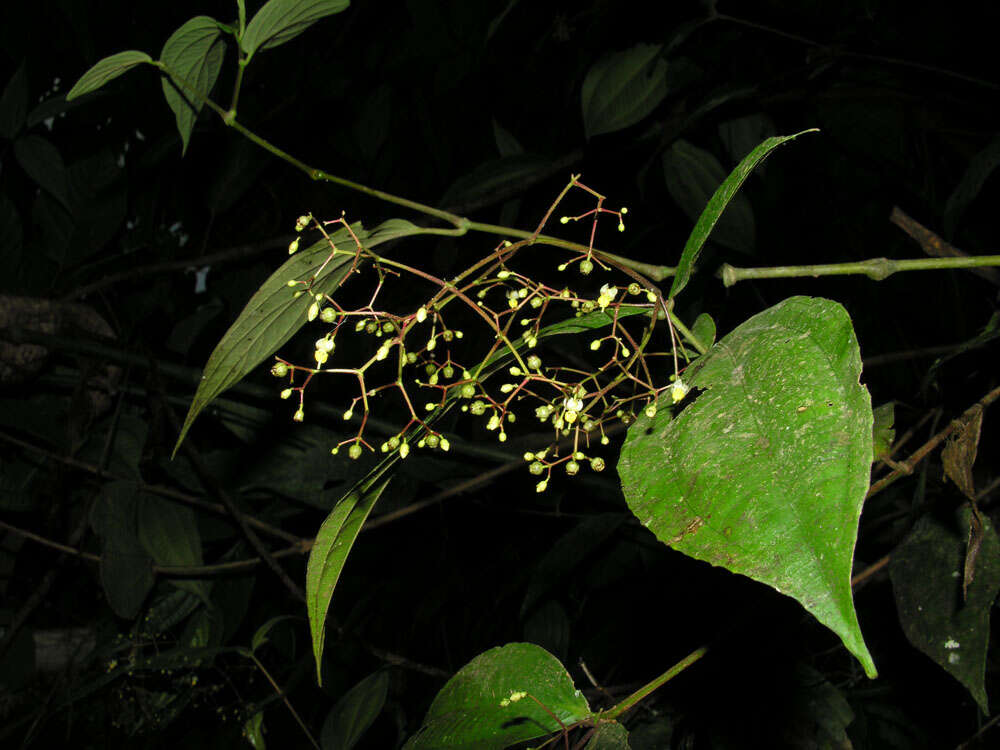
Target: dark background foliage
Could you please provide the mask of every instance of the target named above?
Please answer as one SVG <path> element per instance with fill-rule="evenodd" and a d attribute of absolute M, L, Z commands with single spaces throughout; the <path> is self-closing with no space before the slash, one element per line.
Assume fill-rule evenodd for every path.
<path fill-rule="evenodd" d="M 859 276 L 742 283 L 727 290 L 711 273 L 720 263 L 761 266 L 923 256 L 921 247 L 888 221 L 894 205 L 971 255 L 995 249 L 998 183 L 980 154 L 995 141 L 999 81 L 994 52 L 1000 12 L 989 3 L 925 4 L 888 1 L 719 3 L 718 11 L 740 17 L 705 21 L 707 3 L 516 2 L 443 0 L 356 1 L 351 8 L 253 61 L 241 95 L 239 119 L 275 144 L 328 172 L 490 222 L 532 229 L 572 172 L 629 211 L 629 232 L 599 234 L 601 248 L 651 263 L 674 264 L 692 223 L 667 189 L 660 157 L 680 138 L 708 151 L 732 169 L 722 129 L 737 117 L 762 116 L 782 135 L 817 126 L 822 131 L 781 148 L 745 186 L 757 227 L 751 255 L 710 243 L 679 306 L 682 319 L 708 310 L 724 334 L 755 312 L 794 294 L 825 296 L 845 304 L 856 326 L 874 404 L 896 400 L 897 435 L 921 421 L 914 446 L 997 384 L 990 339 L 936 366 L 935 357 L 982 333 L 996 310 L 997 280 L 962 271 L 900 274 L 878 283 Z M 858 748 L 952 747 L 974 736 L 986 721 L 962 686 L 906 642 L 884 572 L 855 593 L 861 624 L 882 676 L 871 683 L 830 632 L 771 590 L 669 551 L 629 517 L 613 474 L 557 482 L 541 496 L 522 467 L 361 534 L 333 601 L 324 688 L 316 689 L 303 607 L 268 568 L 212 577 L 212 609 L 189 597 L 186 613 L 170 580 L 160 576 L 134 623 L 108 608 L 97 566 L 0 528 L 4 634 L 22 611 L 30 616 L 3 661 L 0 719 L 2 744 L 69 742 L 81 747 L 238 744 L 242 723 L 264 705 L 268 739 L 305 746 L 300 730 L 259 671 L 233 653 L 107 678 L 110 663 L 179 647 L 243 645 L 274 615 L 293 615 L 273 628 L 259 656 L 314 734 L 344 691 L 379 668 L 390 669 L 389 699 L 362 746 L 391 747 L 415 729 L 442 680 L 484 649 L 515 640 L 537 641 L 561 658 L 582 687 L 581 662 L 618 697 L 705 642 L 712 654 L 653 697 L 628 721 L 637 748 L 822 747 L 827 711 L 802 698 L 818 683 L 833 685 L 855 713 L 847 734 Z M 328 452 L 342 433 L 343 393 L 314 389 L 309 397 L 334 407 L 296 426 L 264 366 L 203 414 L 189 438 L 208 474 L 169 454 L 206 357 L 259 284 L 283 261 L 295 217 L 307 211 L 375 224 L 406 213 L 348 190 L 312 181 L 203 113 L 185 156 L 153 70 L 140 69 L 67 106 L 61 96 L 97 59 L 125 48 L 159 52 L 170 31 L 198 13 L 232 21 L 233 2 L 152 3 L 40 0 L 0 9 L 0 85 L 26 90 L 27 118 L 0 131 L 0 508 L 5 523 L 98 555 L 102 544 L 86 522 L 113 475 L 169 488 L 215 503 L 224 492 L 247 514 L 308 539 L 359 468 Z M 628 129 L 585 139 L 579 91 L 585 72 L 600 56 L 642 42 L 668 45 L 671 92 L 652 114 Z M 529 428 L 502 447 L 461 419 L 449 427 L 465 438 L 448 458 L 410 460 L 374 513 L 396 512 L 514 460 L 533 443 Z M 961 498 L 934 459 L 867 506 L 861 525 L 856 571 L 891 552 L 921 513 L 956 508 Z M 453 273 L 492 249 L 495 237 L 470 236 L 457 240 L 415 239 L 389 251 L 439 274 Z M 92 656 L 70 669 L 44 671 L 32 663 L 31 634 L 72 629 L 85 633 Z M 253 556 L 226 514 L 198 513 L 205 565 Z M 17 157 L 17 140 L 44 136 L 67 168 L 66 184 L 53 186 Z M 500 164 L 495 122 L 522 144 L 528 168 L 511 182 Z M 996 441 L 987 416 L 976 480 L 985 487 L 995 476 Z M 979 190 L 958 208 L 951 197 L 972 163 L 986 171 Z M 158 629 L 139 627 L 153 605 L 177 614 Z M 280 560 L 293 581 L 304 579 L 304 555 Z M 229 56 L 215 95 L 225 105 L 233 81 Z M 554 548 L 564 556 L 562 569 L 543 562 Z M 986 690 L 999 687 L 991 657 Z M 539 249 L 539 268 L 560 261 Z"/>

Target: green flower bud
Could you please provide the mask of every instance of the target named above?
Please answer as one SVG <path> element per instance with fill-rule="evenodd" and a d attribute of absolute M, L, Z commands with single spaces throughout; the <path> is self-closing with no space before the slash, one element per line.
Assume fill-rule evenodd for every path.
<path fill-rule="evenodd" d="M 359 443 L 355 443 L 350 446 L 348 453 L 349 457 L 354 460 L 358 459 L 362 453 L 362 447 Z"/>
<path fill-rule="evenodd" d="M 588 259 L 586 259 L 580 262 L 579 267 L 580 273 L 584 275 L 589 275 L 593 271 L 594 267 L 593 262 Z"/>
<path fill-rule="evenodd" d="M 274 364 L 271 369 L 271 374 L 276 377 L 285 377 L 288 373 L 289 369 L 287 364 L 279 361 Z"/>

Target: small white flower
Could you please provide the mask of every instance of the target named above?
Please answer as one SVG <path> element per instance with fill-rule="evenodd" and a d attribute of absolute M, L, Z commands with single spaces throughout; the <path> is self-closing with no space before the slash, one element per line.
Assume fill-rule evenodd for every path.
<path fill-rule="evenodd" d="M 678 403 L 686 396 L 690 389 L 690 387 L 684 383 L 680 378 L 677 378 L 671 386 L 671 396 L 674 403 Z"/>

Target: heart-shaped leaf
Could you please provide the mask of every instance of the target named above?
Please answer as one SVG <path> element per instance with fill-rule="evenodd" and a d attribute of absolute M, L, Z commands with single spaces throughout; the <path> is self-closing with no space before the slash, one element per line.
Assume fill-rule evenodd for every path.
<path fill-rule="evenodd" d="M 853 604 L 850 580 L 858 521 L 869 480 L 873 418 L 868 392 L 859 382 L 861 359 L 850 318 L 840 305 L 824 299 L 793 297 L 749 319 L 713 347 L 684 377 L 692 390 L 676 418 L 664 407 L 651 419 L 643 415 L 630 427 L 618 467 L 626 499 L 635 516 L 664 543 L 688 555 L 760 581 L 793 598 L 838 635 L 873 678 L 876 670 L 862 637 Z"/>
<path fill-rule="evenodd" d="M 436 696 L 424 720 L 421 730 L 404 745 L 404 750 L 501 750 L 513 744 L 548 735 L 591 715 L 587 701 L 574 685 L 564 666 L 555 657 L 536 645 L 527 643 L 513 643 L 481 653 L 455 674 Z"/>

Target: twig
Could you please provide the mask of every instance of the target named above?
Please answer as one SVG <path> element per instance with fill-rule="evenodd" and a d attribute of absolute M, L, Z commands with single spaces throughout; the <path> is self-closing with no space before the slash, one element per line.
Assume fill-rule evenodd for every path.
<path fill-rule="evenodd" d="M 890 216 L 890 221 L 899 227 L 918 243 L 927 255 L 935 257 L 970 257 L 969 254 L 944 241 L 940 236 L 925 227 L 904 213 L 898 206 L 894 206 Z M 1000 276 L 994 268 L 971 268 L 972 272 L 995 285 L 1000 285 Z"/>
<path fill-rule="evenodd" d="M 303 590 L 292 580 L 255 533 L 228 493 L 216 480 L 204 463 L 198 452 L 191 443 L 186 441 L 182 446 L 200 482 L 220 499 L 253 549 L 274 573 L 294 597 L 303 602 L 306 598 Z M 157 395 L 174 430 L 179 432 L 181 428 L 180 422 L 165 397 L 165 393 L 158 387 Z M 154 367 L 151 373 L 157 385 L 159 379 Z"/>
<path fill-rule="evenodd" d="M 216 265 L 253 256 L 267 251 L 286 247 L 294 239 L 295 235 L 284 235 L 265 240 L 231 247 L 209 254 L 191 258 L 148 264 L 110 275 L 72 291 L 64 297 L 64 301 L 77 300 L 120 283 L 154 275 L 201 266 Z"/>
<path fill-rule="evenodd" d="M 152 573 L 170 577 L 191 578 L 225 574 L 252 569 L 262 562 L 259 558 L 248 559 L 223 563 L 195 566 L 170 566 L 152 565 Z M 96 564 L 100 563 L 102 557 L 58 542 L 30 531 L 12 525 L 0 520 L 0 528 L 29 540 L 71 556 Z M 292 546 L 271 553 L 272 557 L 279 558 L 303 554 L 311 549 L 314 540 L 304 539 Z"/>
<path fill-rule="evenodd" d="M 961 428 L 966 420 L 973 415 L 976 409 L 984 408 L 1000 397 L 1000 386 L 988 393 L 964 412 L 959 418 L 952 420 L 949 424 L 921 446 L 902 463 L 912 471 L 913 467 L 928 455 L 954 431 Z M 871 485 L 866 497 L 870 498 L 901 477 L 906 475 L 905 470 L 895 469 Z"/>
<path fill-rule="evenodd" d="M 894 273 L 908 271 L 966 269 L 1000 265 L 1000 255 L 942 258 L 925 258 L 894 260 L 882 257 L 853 262 L 794 266 L 781 266 L 758 268 L 739 268 L 726 263 L 721 266 L 716 274 L 727 288 L 741 281 L 755 279 L 790 278 L 842 275 L 864 275 L 875 281 L 882 281 Z"/>
<path fill-rule="evenodd" d="M 130 478 L 120 476 L 97 466 L 74 458 L 57 454 L 46 449 L 2 432 L 0 432 L 0 440 L 69 466 L 92 474 L 101 479 L 132 482 L 142 491 L 154 494 L 204 510 L 225 515 L 228 511 L 223 505 L 202 500 L 192 495 L 161 485 L 153 485 Z M 247 523 L 270 535 L 281 539 L 293 545 L 299 545 L 307 541 L 249 515 L 241 514 Z"/>
<path fill-rule="evenodd" d="M 42 602 L 48 594 L 54 582 L 59 570 L 67 559 L 67 555 L 61 554 L 55 561 L 43 577 L 40 583 L 14 615 L 8 628 L 3 638 L 0 642 L 0 660 L 2 660 L 13 643 L 21 629 L 34 611 Z M 89 524 L 89 513 L 83 512 L 80 517 L 69 538 L 69 548 L 75 548 L 82 540 Z"/>

